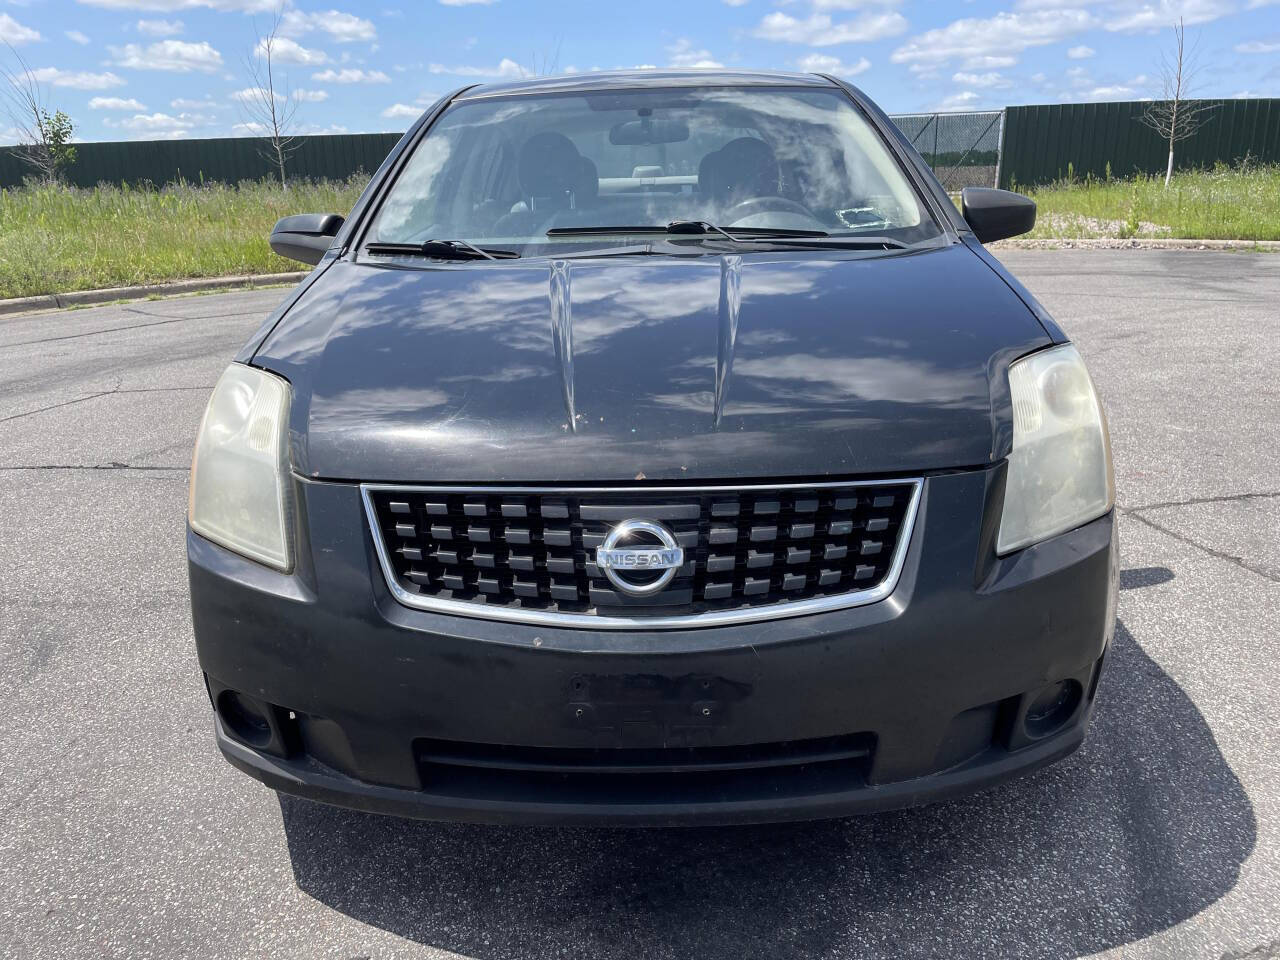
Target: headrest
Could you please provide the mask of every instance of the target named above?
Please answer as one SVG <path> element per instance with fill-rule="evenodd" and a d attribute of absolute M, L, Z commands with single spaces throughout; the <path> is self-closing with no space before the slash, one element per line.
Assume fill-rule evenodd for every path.
<path fill-rule="evenodd" d="M 580 155 L 571 140 L 559 132 L 548 131 L 533 135 L 521 146 L 518 163 L 518 177 L 522 193 L 525 197 L 545 197 L 560 196 L 578 189 L 583 178 L 583 170 Z"/>
<path fill-rule="evenodd" d="M 574 188 L 575 199 L 576 205 L 581 206 L 596 199 L 599 191 L 599 182 L 598 169 L 594 162 L 588 157 L 580 156 L 580 168 L 578 181 Z"/>
<path fill-rule="evenodd" d="M 771 147 L 758 138 L 742 137 L 734 140 L 704 157 L 699 166 L 699 189 L 707 196 L 722 202 L 736 202 L 758 196 L 775 196 L 779 194 L 781 181 L 779 164 Z"/>

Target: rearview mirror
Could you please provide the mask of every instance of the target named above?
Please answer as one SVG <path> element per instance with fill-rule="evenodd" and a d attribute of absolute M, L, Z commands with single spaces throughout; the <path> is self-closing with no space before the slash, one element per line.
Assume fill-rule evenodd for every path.
<path fill-rule="evenodd" d="M 962 214 L 979 241 L 984 244 L 1028 233 L 1034 226 L 1036 221 L 1036 203 L 1029 198 L 1013 192 L 998 189 L 969 187 L 962 191 Z"/>
<path fill-rule="evenodd" d="M 611 127 L 609 137 L 612 145 L 647 145 L 680 142 L 688 140 L 690 133 L 688 125 L 682 121 L 661 119 L 654 120 L 648 116 L 637 120 L 621 122 Z"/>
<path fill-rule="evenodd" d="M 276 223 L 269 237 L 270 248 L 281 256 L 312 265 L 319 264 L 345 220 L 338 214 L 302 214 L 282 218 Z"/>

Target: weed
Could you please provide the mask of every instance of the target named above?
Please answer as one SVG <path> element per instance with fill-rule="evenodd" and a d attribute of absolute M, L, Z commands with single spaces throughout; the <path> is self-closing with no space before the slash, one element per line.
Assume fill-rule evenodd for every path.
<path fill-rule="evenodd" d="M 197 277 L 284 272 L 298 269 L 298 265 L 271 252 L 266 239 L 277 218 L 297 212 L 349 212 L 367 179 L 362 177 L 348 180 L 291 183 L 286 191 L 272 181 L 235 184 L 177 182 L 160 188 L 106 185 L 86 189 L 47 184 L 0 191 L 0 298 L 138 284 Z"/>

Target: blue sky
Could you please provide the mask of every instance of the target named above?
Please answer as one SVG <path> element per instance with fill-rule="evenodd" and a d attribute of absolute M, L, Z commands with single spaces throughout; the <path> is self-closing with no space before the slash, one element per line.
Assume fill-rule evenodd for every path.
<path fill-rule="evenodd" d="M 770 0 L 554 0 L 438 0 L 358 2 L 351 0 L 286 0 L 277 55 L 297 106 L 298 132 L 400 131 L 437 95 L 464 84 L 519 76 L 528 72 L 565 72 L 640 66 L 717 66 L 818 70 L 850 77 L 891 112 L 986 108 L 1018 103 L 1137 99 L 1159 95 L 1159 57 L 1170 41 L 1170 25 L 1181 15 L 1197 44 L 1201 68 L 1195 93 L 1205 96 L 1280 96 L 1280 0 Z M 242 135 L 253 132 L 240 101 L 250 83 L 244 63 L 280 0 L 0 0 L 0 35 L 25 59 L 45 88 L 50 105 L 71 114 L 81 140 Z M 0 112 L 0 143 L 14 138 L 7 119 Z M 12 69 L 14 57 L 0 45 L 0 59 Z"/>

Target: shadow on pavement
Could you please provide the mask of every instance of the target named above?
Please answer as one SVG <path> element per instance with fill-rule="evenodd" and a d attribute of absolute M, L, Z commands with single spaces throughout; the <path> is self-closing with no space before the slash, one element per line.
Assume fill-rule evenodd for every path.
<path fill-rule="evenodd" d="M 1160 585 L 1174 579 L 1174 572 L 1165 566 L 1154 566 L 1150 567 L 1132 568 L 1120 570 L 1119 585 L 1120 590 L 1131 590 Z"/>
<path fill-rule="evenodd" d="M 767 827 L 643 831 L 493 828 L 396 820 L 280 797 L 283 820 L 297 885 L 310 896 L 362 922 L 432 946 L 479 958 L 696 956 L 703 957 L 855 955 L 861 957 L 1007 956 L 1056 958 L 1092 952 L 1137 940 L 1189 918 L 1231 890 L 1256 838 L 1253 809 L 1192 700 L 1145 654 L 1121 623 L 1117 632 L 1088 741 L 1080 752 L 1057 766 L 981 795 L 920 809 L 831 822 Z"/>

